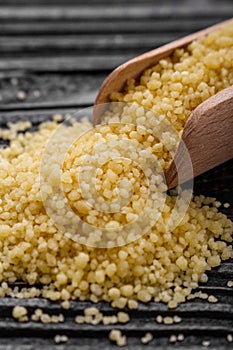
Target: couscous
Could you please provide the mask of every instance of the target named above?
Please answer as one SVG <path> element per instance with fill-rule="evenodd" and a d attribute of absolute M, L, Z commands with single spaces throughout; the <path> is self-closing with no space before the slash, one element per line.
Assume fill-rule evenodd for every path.
<path fill-rule="evenodd" d="M 58 127 L 57 116 L 54 121 L 41 124 L 37 132 L 29 133 L 30 123 L 18 123 L 0 131 L 0 137 L 10 141 L 9 147 L 0 150 L 0 279 L 2 283 L 0 298 L 13 292 L 6 283 L 12 283 L 19 279 L 31 284 L 40 283 L 44 286 L 40 293 L 37 289 L 18 292 L 29 297 L 41 294 L 45 298 L 53 300 L 75 300 L 106 301 L 119 308 L 136 308 L 138 302 L 163 301 L 173 308 L 186 299 L 201 280 L 207 280 L 205 272 L 233 256 L 231 243 L 232 239 L 233 223 L 218 210 L 220 202 L 203 196 L 192 197 L 187 208 L 185 198 L 180 200 L 179 205 L 186 208 L 185 214 L 177 224 L 168 226 L 168 222 L 177 199 L 176 195 L 167 194 L 162 174 L 171 161 L 172 153 L 168 149 L 176 149 L 178 138 L 166 132 L 161 139 L 150 134 L 161 120 L 168 120 L 180 137 L 186 121 L 193 109 L 206 99 L 220 90 L 233 84 L 233 22 L 220 30 L 192 43 L 186 48 L 176 50 L 172 55 L 144 72 L 139 81 L 129 80 L 123 92 L 112 93 L 111 100 L 118 103 L 113 111 L 107 112 L 103 125 L 94 130 L 87 119 L 72 121 L 70 126 L 63 125 L 63 136 L 52 144 L 53 136 Z M 53 162 L 41 170 L 41 163 L 48 142 L 50 146 L 50 152 L 57 150 L 56 155 L 67 150 L 61 170 L 58 166 L 59 156 L 54 157 Z M 73 233 L 64 231 L 75 215 L 82 219 L 86 236 L 74 237 Z M 90 187 L 92 177 L 88 177 L 88 161 L 93 161 L 96 169 L 95 189 L 99 194 L 95 203 L 91 202 L 94 188 Z M 125 236 L 122 227 L 133 226 L 140 219 L 147 219 L 145 232 L 132 231 Z M 67 211 L 57 192 L 52 198 L 54 186 L 58 188 L 59 173 L 65 201 L 72 210 Z M 118 331 L 111 331 L 110 338 L 122 345 L 127 341 Z M 16 318 L 26 315 L 24 310 L 17 307 L 13 313 Z M 50 217 L 48 209 L 55 210 L 57 223 Z M 67 148 L 72 134 L 80 138 Z M 84 175 L 77 176 L 77 169 L 83 165 Z M 126 321 L 127 317 L 121 313 L 120 319 Z M 115 182 L 121 181 L 117 192 Z M 148 197 L 151 190 L 156 199 Z M 49 205 L 50 199 L 55 205 L 52 209 Z M 124 159 L 118 159 L 122 150 Z M 102 236 L 107 228 L 107 237 Z M 152 166 L 156 162 L 156 173 Z"/>

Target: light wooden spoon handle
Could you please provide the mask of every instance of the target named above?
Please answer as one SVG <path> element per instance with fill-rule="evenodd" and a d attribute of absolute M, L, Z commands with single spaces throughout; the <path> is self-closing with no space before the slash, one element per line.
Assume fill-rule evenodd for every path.
<path fill-rule="evenodd" d="M 182 142 L 179 144 L 177 152 L 166 174 L 167 185 L 170 189 L 178 184 L 178 173 L 179 175 L 179 183 L 182 183 L 188 180 L 192 177 L 192 170 L 187 164 L 185 145 L 191 158 L 193 169 L 193 173 L 194 177 L 199 175 L 232 158 L 233 158 L 233 86 L 232 86 L 219 92 L 205 101 L 196 108 L 190 116 L 185 126 L 182 137 Z"/>

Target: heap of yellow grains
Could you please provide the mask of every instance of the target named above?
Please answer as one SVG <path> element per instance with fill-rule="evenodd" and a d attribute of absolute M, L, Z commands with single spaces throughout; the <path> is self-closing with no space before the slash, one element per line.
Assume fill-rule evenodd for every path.
<path fill-rule="evenodd" d="M 90 300 L 94 302 L 104 300 L 119 308 L 137 308 L 137 302 L 162 301 L 172 308 L 185 300 L 200 281 L 208 281 L 205 272 L 218 265 L 224 260 L 233 257 L 232 242 L 233 223 L 224 215 L 218 211 L 220 203 L 213 199 L 201 196 L 193 197 L 185 215 L 180 223 L 171 230 L 167 230 L 167 221 L 173 208 L 176 197 L 167 195 L 154 226 L 143 236 L 124 245 L 124 240 L 118 242 L 118 246 L 106 248 L 94 248 L 93 236 L 87 245 L 76 242 L 62 232 L 48 215 L 44 207 L 40 190 L 40 177 L 41 161 L 46 145 L 59 125 L 54 121 L 41 124 L 37 132 L 18 133 L 30 127 L 30 123 L 18 123 L 0 131 L 0 138 L 11 140 L 9 147 L 0 150 L 0 281 L 4 282 L 0 290 L 1 298 L 8 293 L 6 283 L 22 280 L 30 284 L 40 283 L 44 285 L 41 292 L 43 297 L 53 300 Z M 116 110 L 106 116 L 105 122 L 126 123 L 125 128 L 114 132 L 106 126 L 97 131 L 93 130 L 92 135 L 83 142 L 74 143 L 67 154 L 62 170 L 62 181 L 65 195 L 73 210 L 87 223 L 94 226 L 103 225 L 108 228 L 114 228 L 134 221 L 140 214 L 140 210 L 145 207 L 148 190 L 143 173 L 129 162 L 111 161 L 97 171 L 97 189 L 104 202 L 115 200 L 114 183 L 120 179 L 122 184 L 120 194 L 129 204 L 123 213 L 116 212 L 104 215 L 103 211 L 89 209 L 79 189 L 79 178 L 75 175 L 83 157 L 98 142 L 110 141 L 114 151 L 114 140 L 124 139 L 135 142 L 135 160 L 143 163 L 148 155 L 155 157 L 160 166 L 164 171 L 172 158 L 164 145 L 163 141 L 149 134 L 158 124 L 158 120 L 167 119 L 181 136 L 183 128 L 191 112 L 202 102 L 219 91 L 233 84 L 233 22 L 219 30 L 193 43 L 186 48 L 176 50 L 172 55 L 144 72 L 139 81 L 129 80 L 123 92 L 112 93 L 112 101 L 130 104 L 123 110 Z M 92 128 L 90 122 L 85 119 L 67 126 L 67 136 L 74 128 L 81 135 Z M 130 202 L 123 182 L 133 184 L 133 195 Z M 166 141 L 173 147 L 177 147 L 177 139 L 166 133 Z M 158 213 L 160 206 L 152 208 L 152 212 Z M 59 147 L 68 140 L 59 139 Z M 62 211 L 62 203 L 58 203 L 56 209 Z M 37 292 L 34 287 L 30 296 L 36 296 Z M 162 180 L 158 179 L 158 187 L 164 186 Z M 158 197 L 158 205 L 162 199 Z"/>

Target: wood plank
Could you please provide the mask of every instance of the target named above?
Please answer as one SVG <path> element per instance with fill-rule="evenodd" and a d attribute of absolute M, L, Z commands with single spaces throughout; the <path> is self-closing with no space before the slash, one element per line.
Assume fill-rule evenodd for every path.
<path fill-rule="evenodd" d="M 0 36 L 0 48 L 1 54 L 7 53 L 12 54 L 23 53 L 24 57 L 29 52 L 37 53 L 38 55 L 42 55 L 46 52 L 56 52 L 58 55 L 63 53 L 68 54 L 69 53 L 73 55 L 78 53 L 87 52 L 95 52 L 95 53 L 103 51 L 107 53 L 116 51 L 118 52 L 129 52 L 143 50 L 149 50 L 174 40 L 180 36 L 177 33 L 153 34 L 148 33 L 147 35 L 139 33 L 135 35 L 131 34 L 99 35 L 84 35 L 48 36 L 25 36 Z"/>
<path fill-rule="evenodd" d="M 20 323 L 16 322 L 10 318 L 5 318 L 4 320 L 0 320 L 0 332 L 2 335 L 15 336 L 22 336 L 30 337 L 30 335 L 33 331 L 34 336 L 46 337 L 53 336 L 57 334 L 62 334 L 69 332 L 70 336 L 79 338 L 87 336 L 92 332 L 92 336 L 97 338 L 101 335 L 107 335 L 113 327 L 112 325 L 91 325 L 87 324 L 77 325 L 71 318 L 67 319 L 65 323 L 53 324 L 49 324 L 45 325 L 41 323 L 30 322 L 24 323 Z M 185 321 L 186 325 L 178 324 L 170 325 L 169 330 L 170 334 L 185 332 L 187 334 L 204 334 L 208 336 L 224 333 L 226 334 L 231 332 L 233 327 L 233 321 L 228 319 L 221 320 L 221 324 L 217 324 L 216 319 L 207 317 L 205 318 L 199 318 L 197 324 L 197 319 L 190 319 L 189 323 L 187 318 Z M 167 325 L 159 325 L 152 319 L 147 319 L 147 323 L 144 318 L 139 319 L 135 317 L 131 322 L 127 324 L 127 331 L 125 325 L 119 324 L 115 327 L 123 332 L 125 332 L 129 335 L 142 334 L 146 332 L 151 332 L 157 337 L 168 333 L 168 329 Z"/>
<path fill-rule="evenodd" d="M 160 314 L 163 316 L 177 314 L 185 319 L 187 318 L 191 320 L 197 318 L 203 318 L 211 316 L 213 319 L 218 318 L 221 313 L 225 313 L 227 318 L 232 322 L 231 317 L 233 310 L 232 298 L 229 302 L 218 303 L 214 304 L 200 299 L 196 299 L 179 305 L 176 310 L 169 310 L 167 306 L 163 303 L 150 302 L 150 309 L 147 304 L 139 303 L 137 310 L 127 310 L 131 316 L 139 320 L 145 317 L 145 314 L 154 319 L 155 315 Z M 54 302 L 40 298 L 17 299 L 15 298 L 5 297 L 0 300 L 0 307 L 2 311 L 0 319 L 11 316 L 11 309 L 16 305 L 21 305 L 28 309 L 29 313 L 33 313 L 35 309 L 40 308 L 51 314 L 58 314 L 61 310 L 61 306 L 59 302 Z M 68 310 L 62 310 L 64 316 L 70 317 L 70 318 L 82 313 L 91 303 L 87 301 L 80 302 L 76 301 L 70 301 L 71 308 Z M 97 306 L 103 313 L 107 313 L 111 311 L 112 315 L 116 313 L 117 309 L 112 309 L 107 302 L 99 302 Z M 179 322 L 178 324 L 174 324 L 174 327 L 180 326 Z M 160 324 L 162 330 L 165 324 Z"/>
<path fill-rule="evenodd" d="M 106 19 L 122 19 L 155 18 L 178 18 L 176 17 L 185 18 L 194 18 L 198 16 L 202 18 L 209 18 L 213 16 L 223 16 L 227 18 L 231 17 L 233 3 L 227 3 L 223 6 L 219 7 L 210 6 L 201 6 L 201 2 L 197 1 L 192 3 L 192 11 L 190 11 L 190 6 L 188 2 L 182 3 L 180 5 L 175 3 L 169 4 L 160 3 L 160 5 L 156 4 L 134 4 L 129 7 L 127 4 L 123 4 L 107 6 L 102 4 L 98 6 L 77 5 L 73 6 L 50 6 L 52 5 L 44 6 L 16 6 L 12 7 L 2 6 L 0 13 L 0 19 L 29 19 L 34 20 L 39 18 L 44 19 L 56 20 L 60 19 L 64 20 L 75 19 L 88 19 L 92 18 L 105 20 Z"/>
<path fill-rule="evenodd" d="M 0 6 L 3 5 L 11 6 L 20 5 L 47 5 L 48 1 L 46 0 L 0 0 Z M 77 0 L 65 0 L 67 1 L 61 0 L 49 0 L 50 5 L 60 5 L 60 4 L 64 5 L 64 3 L 68 5 L 73 5 L 77 4 Z M 109 0 L 91 0 L 91 3 L 96 5 L 97 4 L 109 4 Z M 160 0 L 143 0 L 143 2 L 148 4 L 155 3 L 160 3 Z M 141 0 L 127 0 L 127 4 L 131 5 L 135 3 L 141 3 Z M 125 0 L 111 0 L 111 3 L 125 3 Z M 79 5 L 84 5 L 88 2 L 84 0 L 80 0 L 78 1 Z M 171 3 L 175 0 L 164 0 L 164 3 Z M 183 0 L 176 0 L 177 3 L 181 2 L 182 4 Z M 222 0 L 225 1 L 225 2 L 230 0 Z"/>
<path fill-rule="evenodd" d="M 54 109 L 47 110 L 39 109 L 26 111 L 24 110 L 16 110 L 9 112 L 1 112 L 0 110 L 0 127 L 4 127 L 9 123 L 16 123 L 19 121 L 31 121 L 32 124 L 36 126 L 37 125 L 46 121 L 51 120 L 54 115 L 57 114 L 62 114 L 65 119 L 66 114 L 71 114 L 81 109 L 67 108 L 52 108 Z"/>
<path fill-rule="evenodd" d="M 48 1 L 46 0 L 0 0 L 0 6 L 3 5 L 12 6 L 21 5 L 25 6 L 26 5 L 34 6 L 43 5 L 47 5 Z M 77 0 L 49 0 L 50 5 L 64 5 L 64 3 L 67 5 L 77 5 Z M 215 6 L 217 2 L 219 6 L 219 0 L 201 0 L 202 7 L 206 7 Z M 91 0 L 91 4 L 94 5 L 98 5 L 102 4 L 109 5 L 109 1 L 107 0 Z M 161 5 L 161 0 L 143 0 L 143 4 L 156 4 Z M 132 7 L 132 4 L 138 4 L 142 3 L 142 0 L 127 0 L 127 4 Z M 126 0 L 111 0 L 111 4 L 124 4 Z M 221 0 L 221 6 L 224 6 L 232 2 L 232 0 Z M 163 5 L 171 4 L 169 5 L 174 4 L 174 0 L 163 0 Z M 178 5 L 182 5 L 184 4 L 184 0 L 176 0 L 176 4 Z M 79 0 L 78 3 L 80 5 L 86 5 L 87 1 L 83 0 Z M 190 4 L 194 5 L 194 4 L 191 0 L 189 4 L 190 6 Z M 185 1 L 187 4 L 187 0 Z"/>
<path fill-rule="evenodd" d="M 26 57 L 18 58 L 0 57 L 0 70 L 20 70 L 38 72 L 68 72 L 87 71 L 85 72 L 109 71 L 113 69 L 122 63 L 134 57 L 136 53 L 132 54 L 123 54 L 101 55 L 88 55 L 68 56 L 64 55 L 60 57 L 52 56 L 34 57 L 24 58 Z"/>
<path fill-rule="evenodd" d="M 0 77 L 0 110 L 9 110 L 41 108 L 64 107 L 82 105 L 89 105 L 93 104 L 98 90 L 106 75 L 106 73 L 101 73 L 93 74 L 89 73 L 83 74 L 74 73 L 70 74 L 24 74 L 23 72 L 17 77 L 12 77 L 13 72 L 9 72 L 11 74 Z M 25 99 L 19 100 L 18 95 L 19 91 L 23 91 L 25 94 Z"/>
<path fill-rule="evenodd" d="M 136 21 L 132 20 L 123 20 L 119 19 L 115 21 L 107 19 L 104 22 L 96 20 L 64 21 L 52 21 L 40 20 L 14 21 L 10 22 L 7 20 L 2 20 L 0 24 L 0 36 L 13 34 L 17 36 L 22 35 L 33 35 L 38 34 L 42 35 L 77 34 L 86 34 L 84 33 L 95 34 L 107 33 L 111 34 L 129 33 L 135 34 L 140 33 L 157 33 L 161 34 L 170 33 L 190 33 L 224 20 L 226 18 L 217 15 L 216 17 L 206 18 L 187 19 L 183 18 L 181 22 L 179 18 L 170 19 L 168 22 L 163 19 L 150 19 L 142 20 L 140 19 Z"/>
<path fill-rule="evenodd" d="M 58 350 L 58 345 L 54 344 L 50 344 L 53 340 L 45 342 L 40 337 L 39 341 L 35 338 L 30 338 L 26 343 L 26 339 L 22 346 L 22 339 L 20 339 L 20 343 L 14 343 L 11 345 L 0 345 L 0 350 L 41 350 L 44 345 L 46 346 L 46 350 Z M 71 344 L 59 344 L 59 350 L 77 350 L 77 345 L 79 350 L 86 350 L 95 349 L 97 341 L 90 338 L 86 339 L 84 338 L 81 342 L 74 339 L 70 339 Z M 98 339 L 98 347 L 107 350 L 112 350 L 117 348 L 113 343 L 108 340 L 106 335 L 106 337 L 103 341 L 103 339 Z M 225 337 L 222 339 L 223 344 L 219 343 L 215 344 L 212 343 L 211 350 L 228 350 L 232 349 L 231 344 L 227 343 Z M 183 350 L 199 350 L 204 348 L 200 345 L 202 341 L 199 341 L 199 345 L 190 343 L 180 344 L 178 345 L 178 349 Z M 131 343 L 127 345 L 127 350 L 142 350 L 142 345 L 139 339 L 130 339 Z M 146 350 L 154 350 L 156 345 L 156 350 L 165 350 L 164 345 L 158 345 L 154 341 L 146 345 Z M 174 350 L 174 344 L 172 345 L 167 342 L 163 341 L 166 345 L 166 350 Z M 29 341 L 32 345 L 27 345 Z M 18 339 L 16 337 L 15 341 Z"/>

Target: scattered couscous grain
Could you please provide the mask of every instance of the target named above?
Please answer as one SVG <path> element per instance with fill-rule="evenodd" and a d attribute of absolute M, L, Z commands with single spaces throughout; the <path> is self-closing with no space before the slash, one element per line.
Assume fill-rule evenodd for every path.
<path fill-rule="evenodd" d="M 170 325 L 174 323 L 174 322 L 173 318 L 169 316 L 165 316 L 163 319 L 163 323 L 167 325 Z"/>
<path fill-rule="evenodd" d="M 169 341 L 171 343 L 176 343 L 177 341 L 177 336 L 173 334 L 173 335 L 170 336 Z"/>
<path fill-rule="evenodd" d="M 172 325 L 174 323 L 178 323 L 182 322 L 182 321 L 181 317 L 177 315 L 171 316 L 167 316 L 163 317 L 160 315 L 158 315 L 155 320 L 156 320 L 156 322 L 160 324 L 162 323 L 168 325 Z"/>
<path fill-rule="evenodd" d="M 225 203 L 223 204 L 224 208 L 229 208 L 230 207 L 230 203 Z"/>
<path fill-rule="evenodd" d="M 62 308 L 67 310 L 70 309 L 70 302 L 67 300 L 66 300 L 62 302 L 61 305 Z"/>
<path fill-rule="evenodd" d="M 89 307 L 84 310 L 84 315 L 87 316 L 95 316 L 99 313 L 99 309 L 95 307 Z"/>
<path fill-rule="evenodd" d="M 124 312 L 118 312 L 117 317 L 119 323 L 125 323 L 129 322 L 130 319 L 129 314 L 128 314 Z"/>
<path fill-rule="evenodd" d="M 85 319 L 84 316 L 80 315 L 78 315 L 75 317 L 75 321 L 77 324 L 81 324 L 85 323 Z"/>
<path fill-rule="evenodd" d="M 174 323 L 181 323 L 182 322 L 182 318 L 180 316 L 176 315 L 174 315 L 173 319 Z"/>
<path fill-rule="evenodd" d="M 50 323 L 63 323 L 64 321 L 64 316 L 63 314 L 53 315 L 49 315 L 45 313 L 44 314 L 42 309 L 36 309 L 32 315 L 31 316 L 31 320 L 35 322 Z"/>
<path fill-rule="evenodd" d="M 68 342 L 68 337 L 65 335 L 56 335 L 54 338 L 55 343 L 57 344 L 64 343 Z"/>
<path fill-rule="evenodd" d="M 103 317 L 102 321 L 104 325 L 107 325 L 114 324 L 118 323 L 118 317 L 116 315 L 113 315 L 109 316 L 103 316 Z"/>
<path fill-rule="evenodd" d="M 228 334 L 227 336 L 227 340 L 230 344 L 231 343 L 233 342 L 233 335 L 232 334 Z"/>
<path fill-rule="evenodd" d="M 138 302 L 135 300 L 128 300 L 128 308 L 132 310 L 135 309 L 139 308 L 138 307 Z"/>
<path fill-rule="evenodd" d="M 23 91 L 18 91 L 17 95 L 17 99 L 22 101 L 26 99 L 26 93 Z"/>
<path fill-rule="evenodd" d="M 233 287 L 233 281 L 231 280 L 230 279 L 227 283 L 227 285 L 229 288 Z"/>
<path fill-rule="evenodd" d="M 203 340 L 202 342 L 202 346 L 205 347 L 209 347 L 210 345 L 210 341 L 208 340 Z"/>
<path fill-rule="evenodd" d="M 103 314 L 100 312 L 93 318 L 92 323 L 93 324 L 100 324 L 103 320 Z"/>
<path fill-rule="evenodd" d="M 26 315 L 27 317 L 28 312 L 26 308 L 22 306 L 16 306 L 13 308 L 12 315 L 15 319 L 19 320 L 25 317 Z"/>
<path fill-rule="evenodd" d="M 181 342 L 184 340 L 184 334 L 178 334 L 177 339 L 180 343 Z"/>
<path fill-rule="evenodd" d="M 147 332 L 141 339 L 142 344 L 147 344 L 153 340 L 153 335 L 149 332 Z"/>
<path fill-rule="evenodd" d="M 218 300 L 215 296 L 211 295 L 208 297 L 208 302 L 213 303 L 217 303 L 218 301 Z"/>
<path fill-rule="evenodd" d="M 35 315 L 39 317 L 41 317 L 43 313 L 43 310 L 39 308 L 35 310 Z"/>
<path fill-rule="evenodd" d="M 116 329 L 114 329 L 110 331 L 109 335 L 109 339 L 115 342 L 117 346 L 125 346 L 127 342 L 126 337 L 125 335 L 122 335 L 121 331 Z"/>
<path fill-rule="evenodd" d="M 204 273 L 200 276 L 199 282 L 200 281 L 202 283 L 207 283 L 208 281 L 208 275 Z"/>
<path fill-rule="evenodd" d="M 156 322 L 160 324 L 163 323 L 163 317 L 160 315 L 159 314 L 156 318 Z"/>
<path fill-rule="evenodd" d="M 49 314 L 43 313 L 40 318 L 40 319 L 43 324 L 47 324 L 51 323 L 51 316 Z"/>
<path fill-rule="evenodd" d="M 204 293 L 200 291 L 199 292 L 191 293 L 191 294 L 187 296 L 187 300 L 190 300 L 198 298 L 203 300 L 207 300 L 209 297 L 210 296 L 206 293 Z"/>

